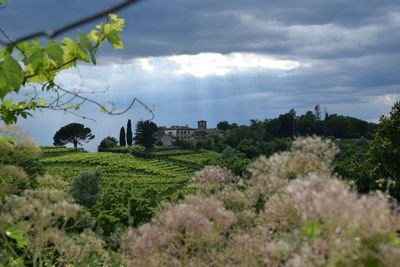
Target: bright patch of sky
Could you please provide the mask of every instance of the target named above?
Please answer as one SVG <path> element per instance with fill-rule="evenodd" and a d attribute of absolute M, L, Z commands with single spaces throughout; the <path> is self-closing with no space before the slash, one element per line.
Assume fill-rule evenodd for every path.
<path fill-rule="evenodd" d="M 264 69 L 281 70 L 291 70 L 303 66 L 312 66 L 306 63 L 302 64 L 300 62 L 292 60 L 282 60 L 271 56 L 254 53 L 232 53 L 228 54 L 212 53 L 200 53 L 193 55 L 177 55 L 162 57 L 152 57 L 135 59 L 133 63 L 141 67 L 143 70 L 151 72 L 156 71 L 166 74 L 191 75 L 198 78 L 202 78 L 208 76 L 225 76 L 234 73 L 249 71 L 259 71 Z"/>
<path fill-rule="evenodd" d="M 217 53 L 202 53 L 195 55 L 176 55 L 167 57 L 167 59 L 178 64 L 180 68 L 174 72 L 180 74 L 189 74 L 197 77 L 214 76 L 224 76 L 233 72 L 237 72 L 255 69 L 269 69 L 288 70 L 296 68 L 300 66 L 300 63 L 296 61 L 286 60 L 282 60 L 269 56 L 252 53 L 233 53 L 225 55 Z"/>

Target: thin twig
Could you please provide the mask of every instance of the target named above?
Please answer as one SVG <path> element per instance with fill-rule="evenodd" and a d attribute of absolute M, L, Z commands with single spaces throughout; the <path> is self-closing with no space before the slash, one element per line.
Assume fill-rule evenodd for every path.
<path fill-rule="evenodd" d="M 13 46 L 18 43 L 24 41 L 34 38 L 44 36 L 42 37 L 53 38 L 64 32 L 76 27 L 87 23 L 105 16 L 109 14 L 117 11 L 129 5 L 134 4 L 141 0 L 126 0 L 114 6 L 105 9 L 105 10 L 79 20 L 66 25 L 60 28 L 53 30 L 46 30 L 33 33 L 23 36 L 13 41 L 6 41 L 0 40 L 0 44 L 4 46 Z"/>
<path fill-rule="evenodd" d="M 127 108 L 119 112 L 110 111 L 103 107 L 105 106 L 101 104 L 100 103 L 89 98 L 83 96 L 78 93 L 69 91 L 65 89 L 58 85 L 55 85 L 56 89 L 60 91 L 65 93 L 70 94 L 80 99 L 85 100 L 85 102 L 89 102 L 98 106 L 104 108 L 104 112 L 110 115 L 120 115 L 125 113 L 137 102 L 145 108 L 152 116 L 150 120 L 154 120 L 154 114 L 151 108 L 149 107 L 137 98 L 135 96 L 134 98 L 128 106 Z"/>
<path fill-rule="evenodd" d="M 10 43 L 13 42 L 10 36 L 0 27 L 0 31 L 6 38 Z M 25 60 L 27 57 L 24 51 L 16 44 L 15 45 L 15 46 L 22 54 Z M 0 40 L 1 42 L 1 38 Z"/>

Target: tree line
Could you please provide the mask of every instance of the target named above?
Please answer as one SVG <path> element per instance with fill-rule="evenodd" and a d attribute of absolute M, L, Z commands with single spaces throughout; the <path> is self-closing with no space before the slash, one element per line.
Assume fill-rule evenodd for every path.
<path fill-rule="evenodd" d="M 297 116 L 294 109 L 273 119 L 266 119 L 262 121 L 254 119 L 250 120 L 250 126 L 239 126 L 235 123 L 230 124 L 226 121 L 219 122 L 216 128 L 227 131 L 228 130 L 253 132 L 253 136 L 257 139 L 267 141 L 276 138 L 313 135 L 322 136 L 332 136 L 336 138 L 359 138 L 363 136 L 368 139 L 372 138 L 376 124 L 352 117 L 335 114 L 328 114 L 327 110 L 323 119 L 321 117 L 321 110 L 320 105 L 316 105 L 313 111 L 308 111 L 303 115 Z"/>
<path fill-rule="evenodd" d="M 322 118 L 320 105 L 316 105 L 313 111 L 307 111 L 304 115 L 297 116 L 296 111 L 292 108 L 288 113 L 280 114 L 277 118 L 260 120 L 251 119 L 249 125 L 240 125 L 226 121 L 222 121 L 217 124 L 218 129 L 225 131 L 225 136 L 214 133 L 207 134 L 202 141 L 186 140 L 178 140 L 177 144 L 189 149 L 198 148 L 196 149 L 204 148 L 221 152 L 228 148 L 234 148 L 237 152 L 244 153 L 247 158 L 253 158 L 261 154 L 268 156 L 278 151 L 285 150 L 289 147 L 292 139 L 297 136 L 324 136 L 334 138 L 363 138 L 372 139 L 376 128 L 376 124 L 352 117 L 335 114 L 329 114 L 325 111 L 323 118 Z"/>

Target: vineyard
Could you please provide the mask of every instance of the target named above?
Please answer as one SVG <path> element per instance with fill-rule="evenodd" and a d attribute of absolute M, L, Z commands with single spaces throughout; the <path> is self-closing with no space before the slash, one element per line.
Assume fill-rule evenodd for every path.
<path fill-rule="evenodd" d="M 50 148 L 44 147 L 41 161 L 45 167 L 47 173 L 55 175 L 62 176 L 66 181 L 71 182 L 73 178 L 85 171 L 91 171 L 98 167 L 101 169 L 103 176 L 101 183 L 102 189 L 102 193 L 96 207 L 98 214 L 104 214 L 107 210 L 107 220 L 120 222 L 125 224 L 130 220 L 127 211 L 129 204 L 133 199 L 144 199 L 147 201 L 152 201 L 154 208 L 163 200 L 171 200 L 178 199 L 185 195 L 195 191 L 188 184 L 189 179 L 193 176 L 194 172 L 203 166 L 210 160 L 216 158 L 220 154 L 213 152 L 197 152 L 185 150 L 164 151 L 149 153 L 144 157 L 126 154 L 107 152 L 97 152 L 93 153 L 72 151 L 72 149 L 64 148 Z"/>

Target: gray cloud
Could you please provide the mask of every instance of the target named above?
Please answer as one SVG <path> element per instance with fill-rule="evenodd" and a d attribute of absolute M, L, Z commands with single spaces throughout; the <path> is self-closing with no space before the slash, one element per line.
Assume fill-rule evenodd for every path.
<path fill-rule="evenodd" d="M 300 1 L 296 0 L 278 1 L 253 0 L 247 1 L 234 0 L 227 2 L 210 0 L 194 1 L 171 0 L 167 1 L 157 0 L 145 1 L 121 11 L 120 15 L 126 19 L 126 29 L 124 33 L 126 48 L 122 53 L 125 57 L 154 56 L 177 54 L 195 54 L 201 52 L 211 52 L 228 53 L 238 51 L 249 51 L 300 57 L 317 58 L 355 57 L 366 54 L 392 51 L 398 53 L 399 21 L 400 4 L 395 1 L 386 0 L 378 1 L 356 1 L 328 0 Z M 59 3 L 49 0 L 40 0 L 32 2 L 28 0 L 11 1 L 7 8 L 0 11 L 2 27 L 15 37 L 34 30 L 52 28 L 106 7 L 119 1 L 79 1 L 75 0 Z M 109 48 L 105 53 L 117 54 Z M 93 27 L 93 23 L 81 29 Z"/>

